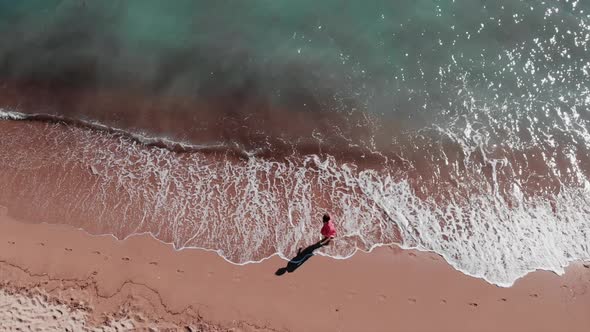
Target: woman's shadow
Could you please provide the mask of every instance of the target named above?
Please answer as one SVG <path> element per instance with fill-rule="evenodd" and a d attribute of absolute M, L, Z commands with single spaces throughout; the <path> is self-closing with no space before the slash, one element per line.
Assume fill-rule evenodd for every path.
<path fill-rule="evenodd" d="M 323 246 L 321 241 L 309 246 L 305 249 L 299 248 L 297 256 L 296 256 L 289 261 L 286 267 L 280 268 L 275 272 L 275 275 L 281 276 L 287 272 L 293 272 L 302 265 L 307 260 L 314 255 L 313 252 Z"/>

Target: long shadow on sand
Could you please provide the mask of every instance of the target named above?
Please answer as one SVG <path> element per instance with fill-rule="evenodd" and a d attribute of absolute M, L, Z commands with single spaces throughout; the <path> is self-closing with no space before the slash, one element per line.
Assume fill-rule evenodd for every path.
<path fill-rule="evenodd" d="M 275 272 L 275 275 L 281 276 L 287 272 L 291 273 L 297 269 L 311 257 L 314 255 L 314 251 L 324 246 L 318 242 L 312 245 L 311 245 L 304 249 L 299 248 L 297 256 L 296 256 L 289 261 L 286 267 L 280 268 Z"/>

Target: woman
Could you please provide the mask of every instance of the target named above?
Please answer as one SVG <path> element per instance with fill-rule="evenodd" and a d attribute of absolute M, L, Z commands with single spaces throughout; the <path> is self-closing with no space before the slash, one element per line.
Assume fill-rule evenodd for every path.
<path fill-rule="evenodd" d="M 324 214 L 323 217 L 323 226 L 321 230 L 321 234 L 324 238 L 318 243 L 321 245 L 328 245 L 331 241 L 336 235 L 336 229 L 333 223 L 329 214 Z"/>

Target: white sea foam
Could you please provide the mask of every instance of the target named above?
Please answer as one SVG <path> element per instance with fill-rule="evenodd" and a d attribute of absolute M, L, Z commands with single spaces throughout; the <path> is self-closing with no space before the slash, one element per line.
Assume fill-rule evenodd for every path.
<path fill-rule="evenodd" d="M 565 189 L 557 198 L 557 204 L 560 208 L 559 213 L 554 213 L 549 202 L 540 198 L 529 200 L 521 199 L 516 206 L 511 207 L 502 199 L 493 195 L 482 195 L 472 196 L 466 204 L 449 204 L 441 206 L 428 205 L 415 197 L 407 186 L 396 184 L 404 188 L 375 189 L 376 183 L 367 182 L 372 192 L 378 193 L 373 197 L 386 209 L 399 217 L 393 220 L 402 220 L 398 224 L 404 231 L 404 246 L 412 248 L 437 252 L 456 268 L 467 274 L 484 279 L 501 286 L 511 286 L 515 280 L 536 269 L 550 270 L 560 274 L 564 272 L 563 268 L 573 261 L 590 259 L 590 224 L 588 220 L 590 213 L 587 207 L 590 202 L 590 193 L 587 188 Z"/>
<path fill-rule="evenodd" d="M 438 252 L 457 269 L 501 286 L 509 286 L 518 278 L 535 269 L 545 269 L 561 273 L 570 261 L 590 259 L 590 212 L 587 208 L 590 198 L 589 185 L 565 186 L 552 198 L 559 209 L 556 213 L 546 196 L 528 197 L 514 184 L 509 201 L 496 190 L 497 184 L 484 182 L 475 185 L 483 189 L 463 200 L 436 201 L 418 197 L 411 180 L 385 170 L 358 169 L 353 165 L 340 163 L 332 157 L 309 156 L 277 162 L 254 157 L 244 161 L 222 158 L 216 159 L 201 153 L 179 154 L 157 147 L 148 148 L 125 137 L 57 124 L 46 124 L 40 135 L 26 135 L 21 131 L 3 133 L 3 142 L 26 147 L 22 149 L 0 149 L 0 165 L 26 171 L 54 165 L 64 170 L 58 182 L 63 185 L 68 183 L 68 169 L 78 166 L 87 169 L 94 182 L 88 190 L 77 187 L 75 203 L 59 217 L 65 220 L 79 214 L 91 216 L 104 229 L 122 238 L 132 234 L 148 232 L 158 239 L 173 242 L 176 248 L 196 247 L 215 251 L 230 261 L 239 264 L 258 261 L 277 253 L 286 258 L 293 257 L 298 247 L 317 241 L 318 217 L 326 210 L 333 211 L 340 232 L 336 245 L 321 253 L 337 258 L 350 257 L 357 249 L 368 250 L 383 244 L 400 243 L 403 247 Z M 56 189 L 33 175 L 29 180 L 35 183 L 35 201 L 38 206 L 49 205 Z M 474 137 L 473 131 L 465 136 Z"/>
<path fill-rule="evenodd" d="M 0 119 L 9 120 L 21 120 L 25 119 L 27 115 L 26 114 L 14 111 L 7 110 L 0 108 Z"/>

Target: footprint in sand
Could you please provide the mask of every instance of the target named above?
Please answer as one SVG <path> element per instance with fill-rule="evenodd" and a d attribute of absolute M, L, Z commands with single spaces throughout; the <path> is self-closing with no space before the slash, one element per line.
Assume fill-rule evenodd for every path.
<path fill-rule="evenodd" d="M 357 292 L 355 291 L 348 291 L 346 295 L 347 298 L 349 299 L 353 299 L 357 294 Z"/>
<path fill-rule="evenodd" d="M 150 264 L 149 265 L 157 266 L 158 264 L 158 262 L 153 261 L 148 263 Z"/>
<path fill-rule="evenodd" d="M 469 305 L 475 308 L 476 307 L 478 307 L 478 303 L 472 302 L 470 302 Z"/>
<path fill-rule="evenodd" d="M 120 259 L 124 260 L 122 261 L 127 261 L 127 262 L 131 260 L 129 257 L 124 257 Z"/>
<path fill-rule="evenodd" d="M 99 255 L 102 253 L 100 251 L 96 251 L 96 250 L 91 253 Z"/>
<path fill-rule="evenodd" d="M 415 257 L 417 256 L 415 253 L 411 252 L 407 254 L 410 256 Z"/>
<path fill-rule="evenodd" d="M 440 303 L 443 304 L 447 304 L 447 300 L 445 299 L 441 299 Z"/>
<path fill-rule="evenodd" d="M 500 301 L 505 302 L 507 302 L 507 298 L 501 298 Z"/>
<path fill-rule="evenodd" d="M 387 296 L 382 294 L 380 295 L 378 295 L 379 302 L 380 301 L 382 301 L 383 302 L 387 300 Z"/>
<path fill-rule="evenodd" d="M 408 302 L 411 304 L 413 304 L 417 303 L 417 299 L 413 298 L 408 298 Z"/>
<path fill-rule="evenodd" d="M 529 296 L 534 298 L 538 298 L 540 296 L 536 293 L 531 293 L 533 294 L 529 294 Z"/>
<path fill-rule="evenodd" d="M 39 242 L 38 245 L 43 246 L 45 246 L 45 243 L 43 242 Z"/>
<path fill-rule="evenodd" d="M 178 269 L 175 271 L 178 273 L 184 273 L 184 270 Z"/>
<path fill-rule="evenodd" d="M 72 249 L 70 248 L 63 248 L 67 251 L 70 252 L 72 252 Z"/>
<path fill-rule="evenodd" d="M 12 241 L 8 241 L 9 244 L 13 245 L 17 242 Z"/>

